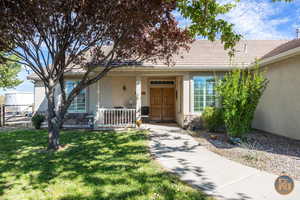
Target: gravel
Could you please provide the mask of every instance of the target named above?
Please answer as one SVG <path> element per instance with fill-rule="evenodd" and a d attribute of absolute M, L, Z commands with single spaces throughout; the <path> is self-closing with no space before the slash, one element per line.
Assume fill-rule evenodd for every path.
<path fill-rule="evenodd" d="M 253 131 L 245 136 L 240 145 L 232 145 L 227 142 L 226 134 L 222 133 L 212 133 L 205 131 L 195 131 L 189 133 L 196 138 L 202 146 L 205 146 L 209 150 L 229 159 L 243 164 L 252 167 L 275 174 L 280 175 L 284 174 L 290 176 L 296 180 L 300 180 L 300 141 L 291 139 L 276 135 L 260 131 Z"/>

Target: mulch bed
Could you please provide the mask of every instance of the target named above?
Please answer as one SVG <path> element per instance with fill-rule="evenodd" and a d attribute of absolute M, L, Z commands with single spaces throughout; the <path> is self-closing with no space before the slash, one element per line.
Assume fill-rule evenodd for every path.
<path fill-rule="evenodd" d="M 280 136 L 256 130 L 246 135 L 241 144 L 239 145 L 228 144 L 225 133 L 209 133 L 211 132 L 200 130 L 202 131 L 194 131 L 189 133 L 196 138 L 202 146 L 205 146 L 209 150 L 236 162 L 275 174 L 280 175 L 285 174 L 297 180 L 300 180 L 300 140 L 294 140 Z"/>

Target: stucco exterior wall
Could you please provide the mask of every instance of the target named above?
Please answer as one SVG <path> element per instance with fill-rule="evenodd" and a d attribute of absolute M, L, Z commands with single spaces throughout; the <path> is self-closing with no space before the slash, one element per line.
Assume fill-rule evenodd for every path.
<path fill-rule="evenodd" d="M 134 103 L 135 105 L 136 99 L 135 95 L 136 83 L 136 78 L 134 77 L 112 77 L 112 100 L 113 106 L 119 106 L 130 107 L 130 101 Z"/>
<path fill-rule="evenodd" d="M 45 97 L 45 89 L 42 82 L 40 81 L 36 82 L 35 81 L 34 88 L 34 112 L 38 111 L 43 112 L 45 112 L 47 109 L 47 99 Z"/>
<path fill-rule="evenodd" d="M 253 123 L 253 127 L 259 129 L 276 134 L 296 139 L 300 139 L 300 69 L 300 56 L 296 56 L 286 60 L 273 64 L 266 66 L 268 71 L 266 75 L 270 82 L 261 99 L 258 106 L 256 111 L 255 116 Z"/>
<path fill-rule="evenodd" d="M 88 105 L 87 105 L 88 107 L 87 112 L 95 114 L 97 109 L 97 99 L 98 93 L 97 91 L 99 87 L 98 85 L 100 84 L 97 82 L 93 84 L 88 87 L 88 101 L 87 99 Z"/>
<path fill-rule="evenodd" d="M 130 105 L 130 99 L 134 104 L 135 102 L 135 84 L 136 78 L 134 77 L 121 77 L 115 76 L 117 77 L 107 77 L 103 78 L 100 82 L 100 107 L 111 107 L 120 106 L 129 107 Z M 92 93 L 97 93 L 96 91 Z"/>
<path fill-rule="evenodd" d="M 142 94 L 141 98 L 142 102 L 142 106 L 149 106 L 149 97 L 148 82 L 148 78 L 146 77 L 142 77 L 142 86 L 141 84 L 142 90 Z"/>

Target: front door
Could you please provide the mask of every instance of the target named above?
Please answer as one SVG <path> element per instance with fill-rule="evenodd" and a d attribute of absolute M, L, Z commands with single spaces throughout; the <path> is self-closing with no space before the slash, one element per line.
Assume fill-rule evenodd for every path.
<path fill-rule="evenodd" d="M 171 121 L 175 119 L 175 93 L 174 88 L 150 88 L 150 116 L 151 120 L 160 121 Z"/>

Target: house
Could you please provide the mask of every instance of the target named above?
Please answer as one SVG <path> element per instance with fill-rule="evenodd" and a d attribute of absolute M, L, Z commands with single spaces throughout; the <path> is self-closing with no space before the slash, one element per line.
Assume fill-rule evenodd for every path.
<path fill-rule="evenodd" d="M 215 84 L 214 77 L 220 76 L 236 67 L 246 68 L 258 58 L 264 58 L 260 64 L 269 68 L 268 75 L 270 79 L 270 85 L 261 101 L 253 124 L 256 128 L 299 139 L 300 135 L 294 131 L 300 130 L 300 121 L 297 115 L 300 111 L 299 98 L 299 93 L 296 87 L 300 82 L 300 78 L 296 76 L 300 68 L 295 66 L 300 63 L 300 58 L 299 54 L 292 56 L 280 56 L 295 48 L 283 48 L 287 43 L 292 44 L 299 43 L 299 41 L 275 40 L 241 40 L 236 47 L 237 52 L 234 58 L 230 59 L 222 44 L 218 41 L 212 42 L 205 40 L 197 40 L 191 46 L 189 52 L 183 51 L 174 56 L 175 65 L 171 67 L 167 66 L 162 62 L 152 63 L 146 62 L 136 66 L 125 67 L 113 70 L 105 77 L 82 92 L 74 101 L 70 107 L 69 111 L 70 125 L 82 126 L 86 116 L 94 116 L 94 127 L 114 127 L 134 125 L 136 117 L 141 117 L 146 121 L 168 122 L 172 121 L 177 122 L 181 127 L 187 126 L 195 119 L 199 117 L 206 106 L 215 105 L 216 101 Z M 41 81 L 33 74 L 27 78 L 34 80 L 35 110 L 39 112 L 45 112 L 47 108 L 45 97 L 44 88 Z M 66 84 L 67 90 L 72 88 L 81 74 L 80 72 L 68 72 Z M 291 119 L 295 125 L 291 128 L 287 128 Z M 291 109 L 291 113 L 284 113 Z M 287 74 L 281 77 L 281 73 Z M 281 106 L 287 106 L 286 110 Z M 279 124 L 275 122 L 281 120 Z"/>
<path fill-rule="evenodd" d="M 253 127 L 268 132 L 299 140 L 300 138 L 300 61 L 300 39 L 295 39 L 282 44 L 275 48 L 267 54 L 263 56 L 259 66 L 267 70 L 266 75 L 269 81 L 268 86 L 263 95 L 257 108 L 253 123 Z"/>

